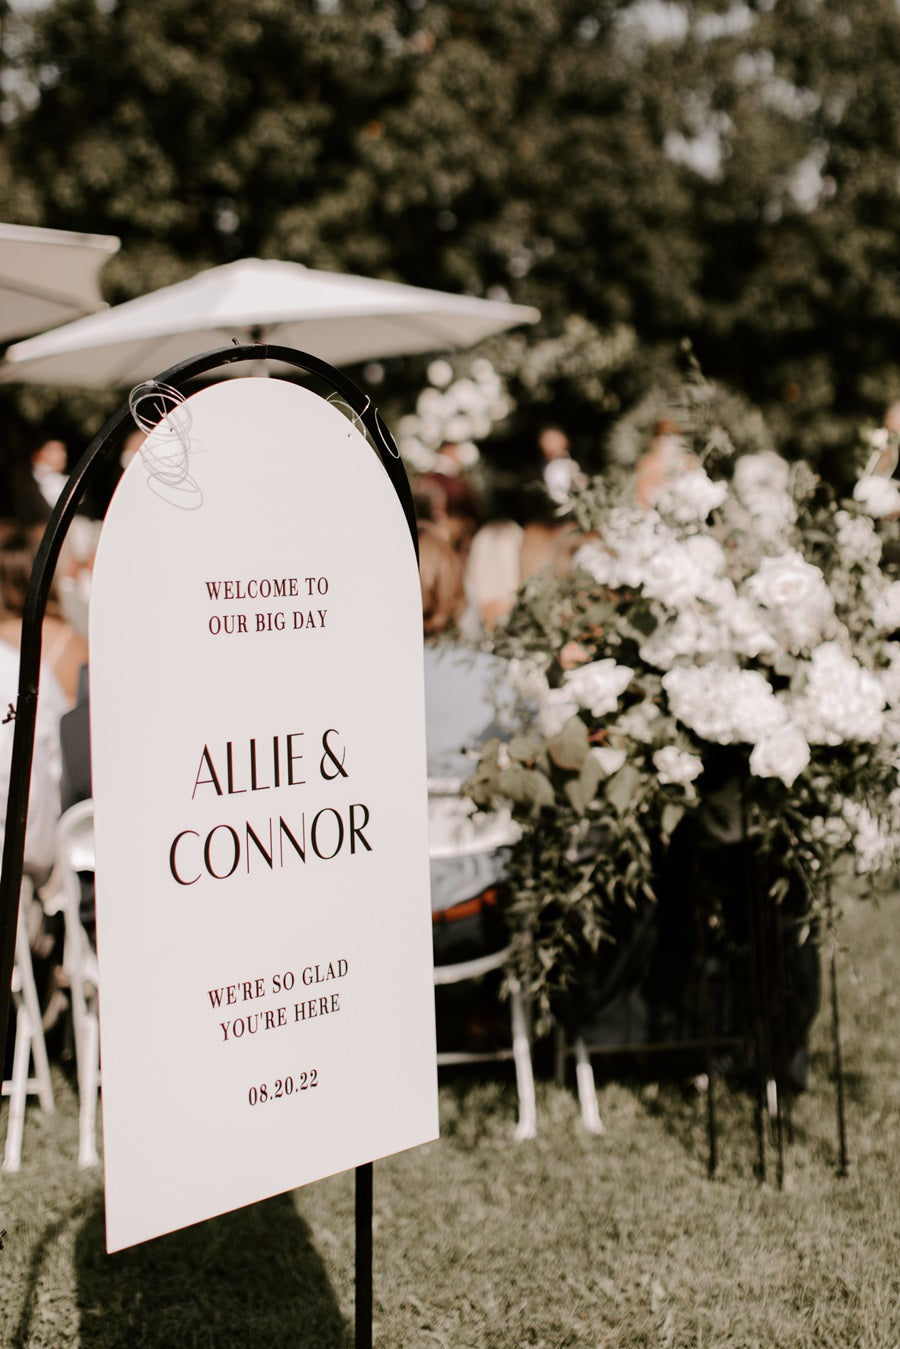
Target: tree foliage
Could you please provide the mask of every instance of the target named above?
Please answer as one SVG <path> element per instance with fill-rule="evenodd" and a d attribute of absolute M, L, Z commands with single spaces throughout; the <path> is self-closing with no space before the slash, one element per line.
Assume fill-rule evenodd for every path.
<path fill-rule="evenodd" d="M 119 234 L 124 248 L 104 274 L 109 299 L 119 300 L 238 256 L 270 256 L 535 304 L 544 316 L 538 330 L 505 339 L 498 357 L 519 393 L 523 419 L 558 416 L 594 451 L 622 410 L 673 379 L 687 338 L 705 371 L 761 405 L 782 447 L 836 467 L 860 420 L 877 417 L 900 387 L 900 293 L 895 242 L 900 222 L 900 88 L 896 80 L 900 19 L 894 0 L 700 0 L 678 4 L 649 0 L 300 0 L 247 0 L 238 7 L 209 0 L 53 0 L 49 7 L 4 21 L 5 102 L 0 144 L 0 214 L 8 219 Z"/>

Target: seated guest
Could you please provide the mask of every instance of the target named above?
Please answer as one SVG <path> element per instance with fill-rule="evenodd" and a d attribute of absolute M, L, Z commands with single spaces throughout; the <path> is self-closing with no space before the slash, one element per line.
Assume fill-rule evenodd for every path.
<path fill-rule="evenodd" d="M 21 642 L 22 621 L 34 557 L 32 546 L 28 536 L 20 532 L 12 532 L 0 542 L 0 639 L 17 651 Z M 55 599 L 51 597 L 42 625 L 42 662 L 53 674 L 70 708 L 75 703 L 80 669 L 87 659 L 87 639 L 79 633 L 59 614 Z"/>
<path fill-rule="evenodd" d="M 76 705 L 62 716 L 60 723 L 61 772 L 60 795 L 60 807 L 63 812 L 78 803 L 92 798 L 88 685 L 88 666 L 84 665 L 80 673 Z M 92 945 L 96 946 L 95 891 L 94 872 L 79 873 L 81 895 L 80 918 Z"/>
<path fill-rule="evenodd" d="M 51 670 L 41 667 L 24 851 L 26 871 L 39 886 L 47 878 L 55 858 L 55 834 L 59 811 L 59 788 L 60 766 L 59 731 L 60 718 L 66 709 L 64 696 Z M 0 828 L 5 829 L 7 803 L 9 791 L 19 674 L 19 649 L 0 637 L 0 811 Z"/>
<path fill-rule="evenodd" d="M 512 705 L 513 696 L 505 679 L 505 662 L 496 656 L 466 647 L 452 637 L 465 606 L 461 560 L 438 529 L 424 522 L 419 525 L 420 572 L 425 637 L 425 685 L 427 768 L 431 780 L 462 784 L 474 769 L 478 750 L 489 738 L 505 736 L 501 712 Z M 438 962 L 473 958 L 505 944 L 498 902 L 509 852 L 499 845 L 466 857 L 431 861 L 432 907 L 435 920 L 435 957 Z M 452 788 L 445 796 L 432 794 L 430 809 L 431 841 L 478 837 L 489 845 L 492 837 L 509 842 L 508 822 L 486 814 L 471 818 L 471 802 Z"/>
<path fill-rule="evenodd" d="M 56 827 L 59 814 L 59 775 L 60 771 L 59 722 L 65 708 L 65 699 L 51 670 L 41 666 L 24 845 L 24 873 L 33 881 L 36 891 L 25 912 L 25 916 L 45 1031 L 54 1026 L 67 1003 L 56 978 L 61 953 L 62 931 L 61 917 L 49 918 L 45 913 L 36 890 L 49 879 L 55 856 Z M 5 832 L 10 784 L 20 662 L 18 645 L 0 638 L 0 832 Z M 8 1076 L 12 1039 L 12 1019 L 5 1054 L 4 1076 Z"/>
<path fill-rule="evenodd" d="M 476 639 L 483 632 L 490 632 L 511 610 L 520 581 L 521 550 L 523 531 L 520 525 L 510 518 L 487 522 L 476 531 L 465 564 L 465 589 L 469 604 L 467 612 L 468 629 Z"/>

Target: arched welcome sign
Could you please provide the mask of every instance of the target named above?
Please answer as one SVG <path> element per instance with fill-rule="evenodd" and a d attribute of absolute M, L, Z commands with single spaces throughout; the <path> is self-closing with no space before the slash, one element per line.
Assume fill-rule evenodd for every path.
<path fill-rule="evenodd" d="M 111 1251 L 428 1140 L 438 1135 L 428 866 L 420 590 L 411 533 L 392 483 L 352 416 L 300 385 L 254 377 L 215 384 L 167 412 L 123 477 L 104 522 L 92 588 L 90 645 L 107 1241 Z"/>

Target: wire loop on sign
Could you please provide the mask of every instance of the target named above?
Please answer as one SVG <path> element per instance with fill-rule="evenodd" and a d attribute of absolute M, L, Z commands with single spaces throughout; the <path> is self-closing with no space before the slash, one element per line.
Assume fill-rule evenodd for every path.
<path fill-rule="evenodd" d="M 137 385 L 131 390 L 128 400 L 133 419 L 139 428 L 149 435 L 164 421 L 183 427 L 185 434 L 189 431 L 192 419 L 184 394 L 172 386 L 151 380 Z"/>
<path fill-rule="evenodd" d="M 183 508 L 194 509 L 202 503 L 202 492 L 189 473 L 192 416 L 184 394 L 172 386 L 150 380 L 136 386 L 129 393 L 129 406 L 133 420 L 146 437 L 140 448 L 140 455 L 152 489 L 168 501 Z"/>
<path fill-rule="evenodd" d="M 362 433 L 364 437 L 368 438 L 368 431 L 363 421 L 365 414 L 371 405 L 371 397 L 367 395 L 365 404 L 360 412 L 356 412 L 346 400 L 335 391 L 324 400 L 330 404 L 339 408 L 346 413 L 354 426 Z"/>

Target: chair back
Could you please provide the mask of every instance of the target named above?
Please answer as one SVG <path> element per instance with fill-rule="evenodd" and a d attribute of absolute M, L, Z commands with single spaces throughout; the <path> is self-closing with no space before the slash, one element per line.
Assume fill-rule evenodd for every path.
<path fill-rule="evenodd" d="M 490 852 L 512 845 L 521 838 L 521 828 L 513 818 L 508 807 L 488 812 L 478 810 L 471 798 L 463 795 L 461 779 L 428 777 L 429 828 L 429 855 L 432 860 L 444 860 L 468 857 Z"/>
<path fill-rule="evenodd" d="M 429 855 L 432 862 L 459 861 L 462 867 L 477 875 L 476 859 L 481 855 L 496 852 L 517 842 L 522 832 L 508 810 L 488 812 L 478 810 L 472 800 L 463 794 L 461 779 L 429 777 L 428 784 L 429 823 Z M 510 1005 L 510 1045 L 488 1051 L 439 1051 L 438 1066 L 513 1059 L 515 1067 L 520 1114 L 514 1135 L 518 1140 L 536 1136 L 536 1107 L 527 1006 L 520 984 L 512 974 L 507 974 Z M 506 967 L 511 947 L 507 947 L 470 959 L 435 965 L 434 980 L 436 986 L 481 979 L 486 973 Z"/>
<path fill-rule="evenodd" d="M 53 1087 L 42 1024 L 40 1004 L 34 975 L 28 931 L 28 909 L 33 900 L 33 883 L 26 874 L 21 885 L 11 992 L 16 1016 L 16 1026 L 11 1077 L 0 1084 L 0 1094 L 9 1098 L 9 1112 L 2 1170 L 9 1172 L 18 1171 L 20 1166 L 27 1095 L 37 1094 L 42 1110 L 52 1114 L 55 1106 Z M 33 1064 L 33 1074 L 28 1073 Z"/>
<path fill-rule="evenodd" d="M 70 990 L 79 1090 L 79 1167 L 95 1166 L 99 1160 L 96 1141 L 96 1112 L 98 1092 L 100 1086 L 98 1001 L 99 989 L 99 968 L 96 955 L 81 918 L 81 888 L 80 873 L 95 872 L 93 801 L 89 799 L 72 805 L 60 818 L 57 828 L 57 869 L 61 883 L 65 929 L 63 964 Z"/>

